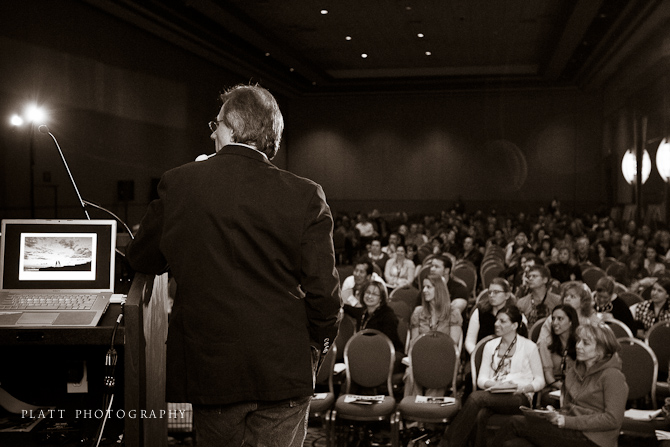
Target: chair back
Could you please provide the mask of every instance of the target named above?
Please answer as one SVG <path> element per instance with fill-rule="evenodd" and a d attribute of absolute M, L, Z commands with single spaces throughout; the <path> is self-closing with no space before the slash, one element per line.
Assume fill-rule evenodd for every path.
<path fill-rule="evenodd" d="M 373 272 L 383 278 L 384 277 L 384 273 L 379 265 L 374 262 L 372 264 L 373 268 Z"/>
<path fill-rule="evenodd" d="M 419 336 L 414 343 L 410 352 L 410 356 L 414 379 L 417 384 L 425 389 L 450 388 L 455 389 L 458 370 L 458 356 L 456 350 L 456 345 L 449 335 L 438 331 L 430 331 Z"/>
<path fill-rule="evenodd" d="M 389 301 L 388 305 L 394 312 L 399 321 L 409 322 L 411 315 L 412 311 L 408 305 L 403 301 Z"/>
<path fill-rule="evenodd" d="M 667 374 L 670 360 L 670 321 L 663 321 L 655 324 L 649 329 L 645 338 L 645 341 L 652 350 L 656 356 L 659 367 L 659 369 Z"/>
<path fill-rule="evenodd" d="M 452 268 L 452 275 L 456 278 L 462 280 L 465 284 L 470 296 L 475 298 L 475 292 L 477 284 L 477 273 L 476 269 L 472 263 L 468 261 L 460 261 Z"/>
<path fill-rule="evenodd" d="M 340 322 L 338 334 L 336 338 L 334 343 L 337 347 L 337 362 L 344 362 L 344 350 L 347 343 L 352 336 L 355 332 L 356 324 L 355 320 L 351 317 L 345 314 L 342 318 Z"/>
<path fill-rule="evenodd" d="M 396 288 L 390 293 L 389 298 L 389 302 L 404 302 L 409 309 L 410 314 L 419 303 L 420 305 L 419 293 L 419 289 L 411 285 L 407 285 L 405 286 Z"/>
<path fill-rule="evenodd" d="M 621 349 L 618 353 L 622 360 L 622 370 L 629 388 L 628 400 L 632 400 L 650 397 L 653 405 L 653 409 L 657 409 L 656 398 L 656 382 L 658 370 L 658 364 L 657 359 L 654 353 L 646 344 L 639 340 L 631 338 L 623 338 L 618 340 L 621 345 Z"/>
<path fill-rule="evenodd" d="M 641 302 L 645 300 L 638 294 L 633 292 L 625 292 L 621 293 L 618 293 L 617 296 L 622 299 L 623 302 L 629 307 L 633 306 L 635 304 Z"/>
<path fill-rule="evenodd" d="M 345 279 L 353 274 L 354 266 L 352 265 L 337 265 L 336 268 L 338 272 L 340 281 L 340 285 L 342 285 Z"/>
<path fill-rule="evenodd" d="M 345 393 L 350 393 L 352 383 L 368 388 L 378 387 L 386 384 L 388 394 L 392 396 L 392 375 L 395 358 L 395 349 L 389 338 L 379 331 L 372 329 L 365 329 L 353 335 L 349 340 L 345 348 L 344 357 L 346 369 L 346 384 Z"/>
<path fill-rule="evenodd" d="M 590 265 L 582 269 L 582 279 L 588 286 L 592 291 L 595 290 L 598 280 L 606 275 L 605 271 L 594 265 Z"/>
<path fill-rule="evenodd" d="M 633 338 L 632 332 L 628 326 L 624 323 L 619 320 L 615 319 L 611 319 L 609 320 L 603 320 L 612 330 L 617 339 L 622 338 Z"/>
<path fill-rule="evenodd" d="M 542 326 L 546 320 L 547 318 L 548 317 L 544 317 L 537 320 L 530 329 L 529 332 L 529 337 L 533 342 L 537 343 L 541 330 Z"/>
<path fill-rule="evenodd" d="M 497 263 L 486 266 L 486 268 L 482 267 L 481 272 L 482 288 L 488 288 L 492 280 L 497 277 L 503 272 L 504 268 L 502 264 Z"/>
<path fill-rule="evenodd" d="M 418 288 L 420 291 L 423 287 L 423 280 L 429 275 L 431 267 L 431 263 L 427 263 L 429 264 L 422 265 L 418 272 L 416 276 L 416 280 Z"/>
<path fill-rule="evenodd" d="M 473 387 L 473 391 L 477 389 L 477 383 L 478 371 L 481 364 L 483 353 L 483 349 L 485 344 L 489 341 L 494 338 L 494 335 L 489 335 L 482 339 L 476 344 L 474 349 L 471 354 L 471 371 Z"/>

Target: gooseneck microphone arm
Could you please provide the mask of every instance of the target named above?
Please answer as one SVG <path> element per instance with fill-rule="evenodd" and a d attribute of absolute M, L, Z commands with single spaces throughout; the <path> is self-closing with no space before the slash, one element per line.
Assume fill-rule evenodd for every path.
<path fill-rule="evenodd" d="M 80 205 L 82 208 L 88 220 L 91 220 L 85 204 L 81 196 L 79 191 L 65 158 L 60 146 L 55 137 L 49 130 L 49 128 L 43 124 L 39 126 L 38 130 L 42 133 L 50 135 L 53 140 L 54 141 L 72 184 L 79 200 Z"/>

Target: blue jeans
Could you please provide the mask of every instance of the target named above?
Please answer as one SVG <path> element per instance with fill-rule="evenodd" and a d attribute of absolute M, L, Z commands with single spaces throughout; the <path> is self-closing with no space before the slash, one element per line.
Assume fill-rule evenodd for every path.
<path fill-rule="evenodd" d="M 193 405 L 193 415 L 198 447 L 240 447 L 244 446 L 261 447 L 302 447 L 306 434 L 311 396 L 274 402 L 256 401 L 244 402 L 226 405 Z"/>

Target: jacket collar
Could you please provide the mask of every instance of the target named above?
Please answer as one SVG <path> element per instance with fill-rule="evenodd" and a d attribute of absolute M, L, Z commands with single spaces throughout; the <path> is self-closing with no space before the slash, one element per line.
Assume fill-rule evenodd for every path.
<path fill-rule="evenodd" d="M 223 147 L 215 156 L 224 155 L 238 155 L 243 156 L 267 163 L 271 164 L 266 155 L 263 153 L 249 146 L 240 144 L 230 144 Z"/>
<path fill-rule="evenodd" d="M 587 371 L 585 366 L 582 362 L 578 362 L 575 366 L 575 371 L 580 380 L 584 380 L 588 376 L 596 374 L 605 369 L 613 368 L 621 370 L 622 366 L 622 362 L 617 353 L 608 358 L 604 358 L 595 364 Z"/>

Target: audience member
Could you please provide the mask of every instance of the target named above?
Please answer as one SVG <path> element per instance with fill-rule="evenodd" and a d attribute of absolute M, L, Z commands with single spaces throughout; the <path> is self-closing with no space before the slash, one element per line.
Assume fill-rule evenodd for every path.
<path fill-rule="evenodd" d="M 451 274 L 452 262 L 449 257 L 442 255 L 438 255 L 431 259 L 431 264 L 430 273 L 438 275 L 443 278 L 448 289 L 451 301 L 451 307 L 461 315 L 467 307 L 468 300 L 470 293 L 465 285 L 455 280 L 454 279 Z"/>
<path fill-rule="evenodd" d="M 393 257 L 396 248 L 398 244 L 403 243 L 403 240 L 399 233 L 394 232 L 389 235 L 388 244 L 382 248 L 382 252 L 386 253 L 390 258 Z"/>
<path fill-rule="evenodd" d="M 508 267 L 518 262 L 520 257 L 523 253 L 530 252 L 532 253 L 532 248 L 528 242 L 528 239 L 526 235 L 523 231 L 519 231 L 514 237 L 513 241 L 508 243 L 505 250 L 505 262 Z"/>
<path fill-rule="evenodd" d="M 482 447 L 486 445 L 486 426 L 489 418 L 493 413 L 518 414 L 520 406 L 531 406 L 533 393 L 540 391 L 545 385 L 542 364 L 536 344 L 526 338 L 527 329 L 522 320 L 522 314 L 515 305 L 507 305 L 497 312 L 495 327 L 496 337 L 484 345 L 477 381 L 477 385 L 481 390 L 474 391 L 467 399 L 463 407 L 447 430 L 445 436 L 446 444 L 450 447 L 464 447 L 473 439 L 475 447 Z M 511 391 L 507 393 L 497 393 L 502 390 Z"/>
<path fill-rule="evenodd" d="M 581 269 L 571 258 L 570 248 L 565 245 L 560 245 L 558 253 L 558 262 L 550 264 L 548 267 L 552 277 L 562 283 L 569 281 L 581 281 L 582 279 Z"/>
<path fill-rule="evenodd" d="M 654 275 L 665 272 L 666 268 L 660 257 L 657 252 L 657 249 L 655 245 L 650 244 L 646 246 L 645 252 L 644 267 L 650 275 Z"/>
<path fill-rule="evenodd" d="M 594 248 L 590 244 L 588 237 L 584 236 L 580 236 L 576 242 L 576 250 L 575 255 L 576 261 L 579 265 L 586 264 L 591 264 L 599 267 L 600 265 L 598 255 Z"/>
<path fill-rule="evenodd" d="M 395 248 L 395 253 L 392 258 L 386 264 L 384 271 L 384 275 L 387 287 L 391 288 L 391 289 L 405 286 L 411 284 L 414 279 L 415 267 L 414 263 L 410 260 L 406 258 L 406 248 L 400 241 Z"/>
<path fill-rule="evenodd" d="M 659 278 L 652 286 L 649 300 L 639 303 L 635 306 L 634 315 L 634 319 L 636 323 L 637 333 L 638 337 L 643 338 L 648 330 L 656 323 L 662 321 L 670 321 L 670 303 L 669 299 L 670 289 L 670 279 L 666 278 Z"/>
<path fill-rule="evenodd" d="M 588 324 L 598 324 L 601 320 L 595 311 L 593 296 L 585 284 L 579 281 L 572 281 L 563 284 L 561 288 L 562 292 L 562 298 L 561 303 L 573 307 L 577 313 L 579 321 L 579 325 Z M 551 314 L 543 324 L 538 339 L 538 343 L 548 340 L 550 338 L 552 319 Z"/>
<path fill-rule="evenodd" d="M 463 255 L 459 258 L 471 262 L 475 267 L 477 271 L 479 271 L 483 257 L 483 255 L 479 248 L 479 244 L 475 242 L 475 239 L 471 236 L 469 236 L 464 239 L 463 244 Z"/>
<path fill-rule="evenodd" d="M 371 262 L 377 265 L 382 273 L 382 275 L 385 270 L 386 264 L 390 258 L 386 253 L 382 252 L 381 240 L 377 237 L 374 237 L 370 243 L 370 247 L 367 256 Z"/>
<path fill-rule="evenodd" d="M 446 287 L 444 280 L 441 276 L 431 273 L 423 280 L 421 296 L 421 304 L 414 309 L 410 321 L 410 340 L 408 348 L 408 352 L 415 340 L 421 335 L 430 331 L 440 331 L 450 336 L 454 343 L 459 344 L 462 337 L 462 325 L 463 321 L 460 313 L 452 309 L 449 292 Z M 404 381 L 405 381 L 404 396 L 416 395 L 419 391 L 414 383 L 410 364 L 406 371 Z"/>
<path fill-rule="evenodd" d="M 377 281 L 383 282 L 382 278 L 374 272 L 371 261 L 365 259 L 361 259 L 355 263 L 353 274 L 345 279 L 343 282 L 341 295 L 344 303 L 356 307 L 362 307 L 361 292 L 364 284 L 373 279 Z"/>
<path fill-rule="evenodd" d="M 597 281 L 595 295 L 596 311 L 603 320 L 607 321 L 611 319 L 615 319 L 625 324 L 630 328 L 631 332 L 635 333 L 635 323 L 628 306 L 614 292 L 614 281 L 609 277 L 602 277 Z"/>
<path fill-rule="evenodd" d="M 551 317 L 551 330 L 549 338 L 537 342 L 543 367 L 545 380 L 548 385 L 542 390 L 539 401 L 545 405 L 556 401 L 551 400 L 548 395 L 551 391 L 561 390 L 567 370 L 573 367 L 576 356 L 576 344 L 575 331 L 580 324 L 577 312 L 570 304 L 559 304 L 553 309 Z"/>
<path fill-rule="evenodd" d="M 471 314 L 468 326 L 464 344 L 467 353 L 471 354 L 475 347 L 477 342 L 489 335 L 495 334 L 495 324 L 497 312 L 509 303 L 513 304 L 517 301 L 511 292 L 511 288 L 508 282 L 502 278 L 493 278 L 486 293 L 482 296 Z"/>
<path fill-rule="evenodd" d="M 509 423 L 505 424 L 497 434 L 493 445 L 507 447 L 531 444 L 535 446 L 562 447 L 566 445 L 573 447 L 616 446 L 623 421 L 628 393 L 628 386 L 621 370 L 621 361 L 616 352 L 621 348 L 611 329 L 604 324 L 579 326 L 576 332 L 577 339 L 576 350 L 576 366 L 567 371 L 565 381 L 562 388 L 563 404 L 558 411 L 552 411 L 545 415 L 546 421 L 519 416 L 512 417 Z M 519 439 L 525 439 L 527 443 L 520 443 Z"/>
<path fill-rule="evenodd" d="M 363 293 L 363 307 L 356 307 L 346 304 L 343 307 L 344 312 L 355 319 L 357 332 L 364 329 L 375 329 L 385 334 L 392 342 L 396 351 L 396 358 L 400 360 L 403 356 L 403 343 L 400 339 L 398 333 L 398 319 L 393 310 L 388 305 L 388 294 L 385 284 L 377 280 L 373 279 L 365 282 L 362 287 Z"/>
<path fill-rule="evenodd" d="M 560 296 L 550 291 L 549 288 L 550 274 L 548 269 L 543 266 L 534 266 L 529 269 L 528 276 L 528 285 L 530 290 L 529 294 L 519 299 L 517 305 L 522 313 L 526 316 L 530 328 L 539 319 L 549 316 L 554 307 L 560 302 Z"/>

